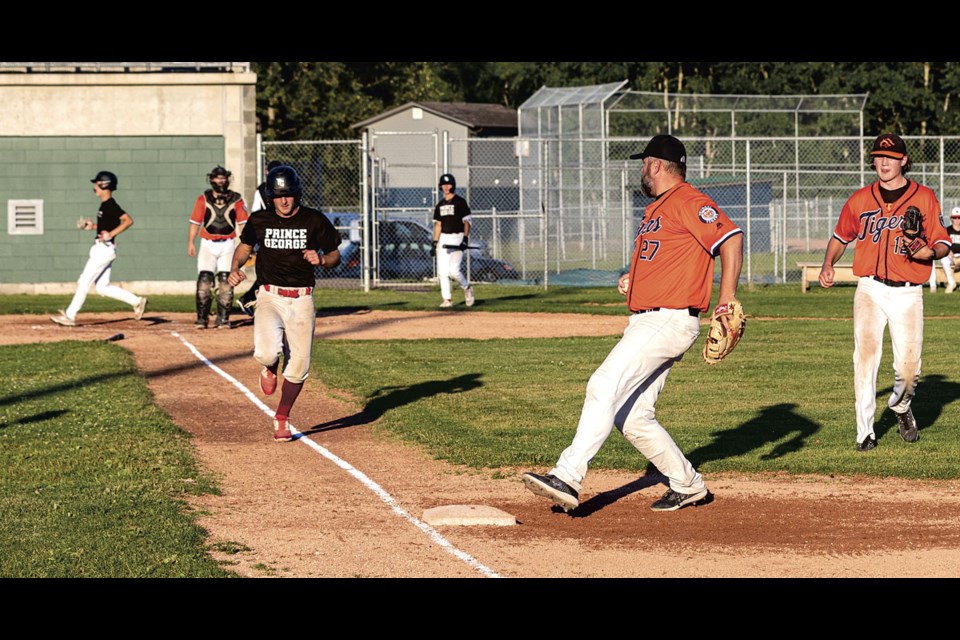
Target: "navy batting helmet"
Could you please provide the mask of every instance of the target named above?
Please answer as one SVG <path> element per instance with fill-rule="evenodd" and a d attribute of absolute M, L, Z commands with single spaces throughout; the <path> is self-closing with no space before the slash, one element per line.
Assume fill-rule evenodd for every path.
<path fill-rule="evenodd" d="M 118 179 L 116 175 L 109 171 L 100 171 L 91 182 L 103 189 L 112 191 L 117 189 Z"/>
<path fill-rule="evenodd" d="M 456 182 L 455 178 L 452 174 L 446 173 L 441 176 L 439 180 L 439 186 L 446 184 L 450 184 L 455 191 L 456 187 Z"/>
<path fill-rule="evenodd" d="M 265 189 L 268 207 L 273 208 L 273 202 L 274 198 L 283 197 L 293 197 L 299 201 L 303 191 L 303 185 L 301 179 L 292 167 L 285 165 L 281 165 L 271 170 L 267 176 Z"/>

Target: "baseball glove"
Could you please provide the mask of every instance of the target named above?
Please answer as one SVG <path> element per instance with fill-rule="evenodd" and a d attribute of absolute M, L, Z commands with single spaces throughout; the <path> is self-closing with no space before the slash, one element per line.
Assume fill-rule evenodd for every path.
<path fill-rule="evenodd" d="M 716 364 L 726 357 L 736 346 L 743 336 L 746 320 L 742 305 L 738 300 L 732 300 L 728 303 L 716 306 L 713 312 L 708 333 L 702 354 L 704 361 L 708 364 Z M 726 330 L 720 320 L 725 316 L 729 319 L 730 331 Z"/>
<path fill-rule="evenodd" d="M 901 224 L 901 231 L 905 240 L 904 245 L 908 254 L 912 257 L 921 249 L 927 246 L 926 238 L 923 232 L 923 227 L 922 214 L 918 208 L 914 206 L 909 206 L 904 214 Z"/>

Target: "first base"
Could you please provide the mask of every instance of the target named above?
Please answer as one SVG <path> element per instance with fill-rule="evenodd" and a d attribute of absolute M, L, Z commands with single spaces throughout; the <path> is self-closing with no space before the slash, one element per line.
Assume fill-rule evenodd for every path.
<path fill-rule="evenodd" d="M 482 525 L 511 526 L 517 523 L 516 517 L 496 508 L 483 505 L 446 505 L 425 510 L 423 514 L 423 521 L 432 526 L 447 525 Z"/>

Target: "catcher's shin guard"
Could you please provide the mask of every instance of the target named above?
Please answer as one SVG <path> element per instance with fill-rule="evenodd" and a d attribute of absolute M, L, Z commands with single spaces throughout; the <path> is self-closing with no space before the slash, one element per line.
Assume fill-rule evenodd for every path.
<path fill-rule="evenodd" d="M 212 305 L 212 292 L 214 284 L 214 273 L 209 271 L 201 271 L 198 276 L 197 284 L 196 297 L 197 324 L 206 325 L 208 316 Z"/>
<path fill-rule="evenodd" d="M 234 295 L 233 288 L 228 282 L 229 272 L 217 272 L 217 279 L 218 283 L 217 302 L 218 304 L 216 326 L 229 325 L 229 317 Z"/>

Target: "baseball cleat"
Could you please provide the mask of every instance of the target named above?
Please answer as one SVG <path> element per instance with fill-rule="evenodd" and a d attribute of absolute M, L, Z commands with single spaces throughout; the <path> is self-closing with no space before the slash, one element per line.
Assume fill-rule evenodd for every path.
<path fill-rule="evenodd" d="M 698 506 L 710 503 L 713 499 L 713 495 L 705 488 L 700 491 L 692 494 L 683 494 L 670 489 L 658 500 L 651 505 L 651 510 L 658 511 L 674 511 L 689 505 Z"/>
<path fill-rule="evenodd" d="M 260 375 L 260 383 L 261 389 L 265 395 L 271 395 L 275 392 L 277 385 L 277 375 L 266 367 L 262 367 Z"/>
<path fill-rule="evenodd" d="M 288 427 L 287 419 L 274 419 L 273 423 L 274 427 L 274 432 L 273 437 L 276 442 L 289 442 L 294 438 Z"/>
<path fill-rule="evenodd" d="M 567 512 L 578 507 L 579 503 L 579 493 L 568 484 L 551 474 L 541 475 L 527 472 L 522 475 L 522 479 L 527 489 L 536 495 L 548 498 Z"/>
<path fill-rule="evenodd" d="M 471 286 L 464 290 L 465 298 L 465 303 L 467 307 L 471 307 L 475 304 L 475 299 L 474 292 Z"/>
<path fill-rule="evenodd" d="M 141 297 L 138 303 L 134 307 L 135 316 L 135 320 L 141 320 L 144 314 L 147 305 L 148 299 L 145 297 Z"/>
<path fill-rule="evenodd" d="M 59 310 L 59 315 L 55 316 L 51 316 L 50 319 L 55 323 L 63 326 L 67 326 L 71 327 L 76 326 L 76 320 L 69 318 L 63 310 Z"/>
<path fill-rule="evenodd" d="M 908 409 L 906 412 L 896 414 L 898 423 L 899 434 L 904 441 L 910 443 L 917 442 L 919 438 L 918 429 L 916 422 L 912 413 L 912 409 Z"/>
<path fill-rule="evenodd" d="M 453 306 L 453 304 L 451 300 L 444 300 L 439 306 L 442 308 L 449 308 Z"/>
<path fill-rule="evenodd" d="M 955 282 L 950 282 L 945 288 L 945 293 L 952 293 L 957 287 L 957 283 Z"/>
<path fill-rule="evenodd" d="M 877 444 L 876 440 L 874 436 L 869 436 L 862 442 L 857 444 L 855 449 L 859 452 L 864 452 L 869 451 L 876 448 Z"/>
<path fill-rule="evenodd" d="M 208 327 L 208 323 L 206 321 L 199 319 L 197 319 L 194 324 L 195 329 L 205 329 Z"/>

